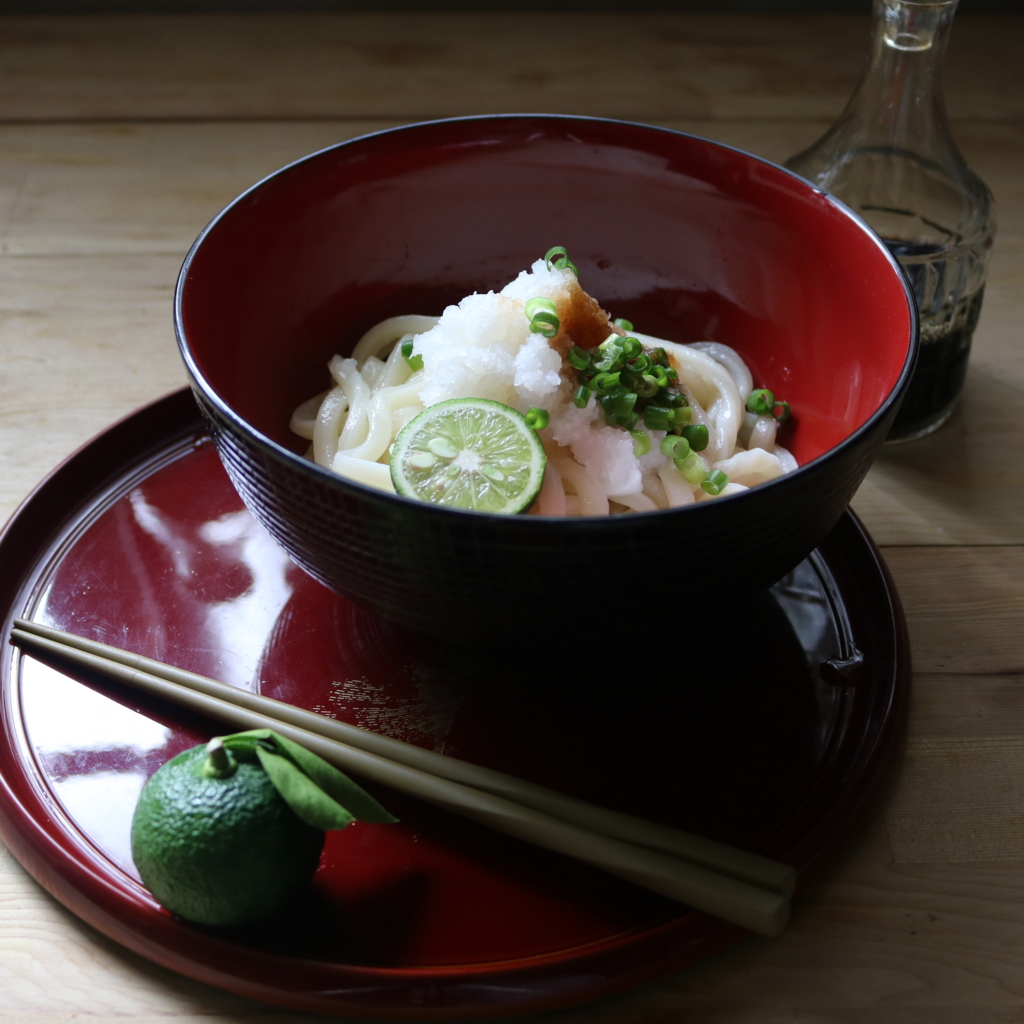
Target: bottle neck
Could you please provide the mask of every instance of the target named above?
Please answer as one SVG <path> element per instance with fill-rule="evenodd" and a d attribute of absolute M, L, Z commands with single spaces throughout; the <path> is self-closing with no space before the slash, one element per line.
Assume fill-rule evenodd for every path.
<path fill-rule="evenodd" d="M 836 123 L 813 145 L 787 162 L 788 167 L 851 206 L 885 239 L 900 247 L 903 253 L 932 251 L 982 243 L 994 230 L 991 194 L 970 170 L 957 149 L 946 114 L 940 79 L 941 63 L 958 0 L 875 0 L 873 49 L 869 64 L 854 94 Z"/>
<path fill-rule="evenodd" d="M 945 144 L 950 137 L 941 81 L 941 65 L 958 0 L 939 0 L 927 3 L 910 0 L 874 0 L 874 31 L 871 60 L 845 112 L 857 134 L 860 145 L 910 151 L 924 157 L 949 158 Z"/>

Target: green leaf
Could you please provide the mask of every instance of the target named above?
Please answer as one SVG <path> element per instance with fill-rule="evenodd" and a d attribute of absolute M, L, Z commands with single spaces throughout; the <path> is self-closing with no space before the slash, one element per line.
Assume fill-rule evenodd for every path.
<path fill-rule="evenodd" d="M 255 760 L 261 741 L 270 741 L 273 735 L 270 729 L 258 729 L 220 737 L 225 748 L 237 758 L 244 760 Z"/>
<path fill-rule="evenodd" d="M 338 769 L 308 749 L 276 733 L 270 733 L 281 751 L 291 759 L 318 786 L 335 801 L 346 809 L 359 821 L 381 824 L 393 823 L 398 820 L 385 809 L 371 796 Z"/>
<path fill-rule="evenodd" d="M 270 751 L 261 746 L 255 750 L 260 762 L 277 791 L 300 819 L 312 827 L 327 830 L 343 829 L 354 820 L 354 816 L 327 794 L 289 758 Z"/>
<path fill-rule="evenodd" d="M 305 747 L 269 729 L 256 729 L 220 737 L 224 745 L 237 758 L 254 761 L 257 757 L 281 795 L 304 821 L 315 823 L 300 807 L 314 808 L 318 799 L 307 791 L 311 788 L 317 790 L 326 802 L 322 808 L 335 808 L 343 813 L 344 819 L 337 817 L 336 811 L 308 811 L 318 821 L 337 821 L 341 824 L 315 824 L 321 829 L 342 829 L 353 820 L 382 824 L 394 823 L 398 820 L 352 780 L 332 765 Z M 275 757 L 286 762 L 295 772 L 290 773 L 274 761 Z M 294 774 L 302 777 L 308 785 L 294 779 Z"/>

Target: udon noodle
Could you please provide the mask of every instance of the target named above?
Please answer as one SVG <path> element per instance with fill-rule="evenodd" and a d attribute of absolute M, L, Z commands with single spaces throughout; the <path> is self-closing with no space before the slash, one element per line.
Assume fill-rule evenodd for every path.
<path fill-rule="evenodd" d="M 402 427 L 427 406 L 452 398 L 489 398 L 521 411 L 545 408 L 550 422 L 539 432 L 548 458 L 543 485 L 530 513 L 544 515 L 600 515 L 683 506 L 741 492 L 797 468 L 794 456 L 776 443 L 777 420 L 770 414 L 750 413 L 745 406 L 754 386 L 750 371 L 734 349 L 714 341 L 680 344 L 628 330 L 647 350 L 663 348 L 679 378 L 676 386 L 692 409 L 692 423 L 707 426 L 708 447 L 700 453 L 708 471 L 724 472 L 729 482 L 715 495 L 688 479 L 660 446 L 667 433 L 640 425 L 633 432 L 608 424 L 596 400 L 581 408 L 573 401 L 578 377 L 566 357 L 573 345 L 590 350 L 619 329 L 578 284 L 573 270 L 540 260 L 498 293 L 473 294 L 436 317 L 413 315 L 390 317 L 365 332 L 348 359 L 335 355 L 328 364 L 333 386 L 298 406 L 290 429 L 311 442 L 307 457 L 344 477 L 391 492 L 390 451 Z M 525 305 L 541 296 L 557 309 L 558 333 L 550 338 L 532 330 Z M 650 444 L 637 444 L 638 429 L 649 435 Z"/>

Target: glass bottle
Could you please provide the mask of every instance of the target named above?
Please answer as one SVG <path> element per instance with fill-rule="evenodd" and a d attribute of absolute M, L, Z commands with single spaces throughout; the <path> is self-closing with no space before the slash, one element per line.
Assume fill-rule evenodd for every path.
<path fill-rule="evenodd" d="M 909 441 L 934 432 L 950 417 L 965 378 L 972 335 L 978 320 L 995 226 L 992 196 L 987 187 L 968 167 L 953 141 L 940 80 L 940 65 L 958 0 L 874 0 L 872 53 L 864 75 L 837 123 L 812 147 L 788 160 L 786 166 L 848 204 L 878 233 L 906 271 L 914 291 L 920 314 L 922 343 L 916 371 L 887 440 Z"/>

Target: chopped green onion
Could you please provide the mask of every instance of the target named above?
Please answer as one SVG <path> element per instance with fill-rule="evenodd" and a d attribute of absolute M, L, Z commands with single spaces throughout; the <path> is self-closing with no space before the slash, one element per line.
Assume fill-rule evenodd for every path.
<path fill-rule="evenodd" d="M 634 407 L 636 394 L 622 390 L 616 393 L 605 395 L 600 395 L 598 399 L 604 411 L 607 424 L 611 426 L 621 426 L 627 429 L 633 429 L 639 421 L 639 414 L 635 412 Z"/>
<path fill-rule="evenodd" d="M 705 479 L 701 481 L 701 487 L 707 493 L 713 496 L 717 496 L 727 486 L 729 482 L 727 474 L 719 470 L 714 470 Z"/>
<path fill-rule="evenodd" d="M 630 332 L 634 330 L 633 324 L 629 321 L 623 318 L 618 318 L 613 321 L 613 325 L 627 332 Z"/>
<path fill-rule="evenodd" d="M 648 398 L 654 397 L 660 389 L 660 386 L 655 378 L 649 374 L 642 374 L 636 388 L 637 392 L 641 397 Z"/>
<path fill-rule="evenodd" d="M 559 258 L 568 259 L 567 249 L 562 246 L 554 246 L 546 253 L 545 258 L 546 269 L 550 270 L 554 266 Z"/>
<path fill-rule="evenodd" d="M 702 424 L 694 425 L 682 426 L 681 431 L 682 436 L 686 438 L 693 450 L 698 452 L 706 449 L 709 442 L 709 432 L 707 426 Z"/>
<path fill-rule="evenodd" d="M 595 369 L 601 372 L 617 371 L 623 366 L 624 362 L 619 354 L 612 352 L 603 357 L 593 364 Z"/>
<path fill-rule="evenodd" d="M 642 353 L 642 346 L 638 339 L 628 336 L 621 340 L 621 347 L 625 360 L 633 359 Z"/>
<path fill-rule="evenodd" d="M 625 391 L 625 392 L 610 395 L 611 404 L 617 416 L 622 417 L 628 417 L 633 413 L 638 396 L 633 392 Z"/>
<path fill-rule="evenodd" d="M 401 355 L 413 371 L 417 371 L 423 369 L 423 360 L 422 355 L 413 355 L 414 339 L 407 339 L 401 343 Z"/>
<path fill-rule="evenodd" d="M 677 465 L 687 459 L 691 453 L 691 449 L 688 441 L 684 438 L 673 435 L 668 435 L 662 441 L 660 447 L 661 453 L 674 461 Z"/>
<path fill-rule="evenodd" d="M 632 366 L 627 363 L 619 371 L 621 384 L 630 391 L 636 392 L 641 381 L 640 375 L 636 373 Z"/>
<path fill-rule="evenodd" d="M 750 393 L 746 402 L 746 406 L 749 411 L 758 415 L 769 415 L 777 403 L 772 392 L 767 389 L 756 389 Z"/>
<path fill-rule="evenodd" d="M 633 429 L 629 431 L 634 440 L 633 453 L 635 457 L 640 458 L 649 453 L 651 449 L 651 439 L 649 434 L 643 430 Z"/>
<path fill-rule="evenodd" d="M 574 346 L 567 354 L 567 358 L 570 364 L 578 370 L 584 370 L 589 366 L 591 361 L 590 356 L 586 351 L 578 346 Z"/>
<path fill-rule="evenodd" d="M 528 426 L 538 431 L 544 429 L 549 424 L 549 414 L 547 410 L 535 407 L 531 407 L 525 415 L 525 419 Z"/>
<path fill-rule="evenodd" d="M 667 387 L 669 383 L 668 375 L 664 367 L 656 363 L 651 367 L 650 374 L 658 384 L 659 388 Z"/>
<path fill-rule="evenodd" d="M 709 444 L 709 431 L 705 426 L 692 426 L 692 410 L 683 394 L 667 389 L 679 376 L 671 366 L 665 348 L 645 349 L 638 338 L 612 333 L 595 349 L 586 350 L 574 345 L 566 355 L 566 361 L 578 371 L 574 404 L 582 410 L 596 394 L 608 425 L 622 427 L 634 435 L 634 450 L 648 452 L 650 440 L 642 441 L 636 429 L 642 422 L 647 431 L 659 430 L 674 435 L 670 448 L 678 465 Z M 700 460 L 687 462 L 693 477 L 692 483 L 698 484 L 708 473 L 707 464 Z M 544 314 L 534 313 L 536 319 Z"/>
<path fill-rule="evenodd" d="M 612 373 L 608 372 L 602 372 L 593 378 L 592 382 L 594 389 L 600 394 L 607 395 L 614 389 L 620 386 L 621 373 L 617 372 Z"/>
<path fill-rule="evenodd" d="M 541 311 L 534 314 L 530 322 L 530 331 L 534 333 L 539 333 L 548 338 L 555 337 L 560 329 L 560 321 L 557 315 L 553 313 L 545 311 Z"/>
<path fill-rule="evenodd" d="M 560 321 L 557 315 L 557 307 L 551 299 L 543 296 L 538 296 L 527 301 L 525 305 L 525 312 L 530 321 L 530 330 L 534 333 L 539 333 L 548 338 L 554 337 L 560 328 Z"/>
<path fill-rule="evenodd" d="M 664 407 L 653 405 L 647 405 L 643 411 L 643 420 L 645 427 L 650 430 L 663 430 L 667 431 L 669 428 L 669 422 L 670 410 Z"/>
<path fill-rule="evenodd" d="M 783 401 L 776 401 L 772 411 L 772 416 L 777 420 L 781 422 L 789 418 L 791 414 L 791 408 L 790 403 Z"/>
<path fill-rule="evenodd" d="M 541 296 L 528 300 L 525 305 L 525 314 L 528 319 L 532 319 L 538 311 L 543 310 L 557 314 L 557 307 L 551 299 Z"/>
<path fill-rule="evenodd" d="M 605 413 L 606 421 L 611 425 L 626 426 L 628 421 L 633 419 L 634 409 L 637 398 L 636 394 L 622 389 L 618 389 L 608 394 L 599 394 L 598 399 Z M 632 423 L 633 426 L 639 419 L 638 415 Z"/>
<path fill-rule="evenodd" d="M 691 451 L 690 455 L 685 459 L 675 464 L 686 480 L 693 485 L 700 484 L 709 474 L 709 466 L 702 457 L 696 453 Z"/>
<path fill-rule="evenodd" d="M 548 271 L 553 268 L 562 270 L 569 269 L 578 277 L 578 271 L 574 264 L 569 260 L 567 250 L 562 246 L 555 246 L 550 249 L 545 256 L 545 264 Z"/>
<path fill-rule="evenodd" d="M 600 358 L 595 364 L 597 369 L 603 371 L 609 371 L 617 369 L 624 363 L 624 358 L 621 338 L 617 335 L 612 335 L 598 346 L 597 354 Z"/>

